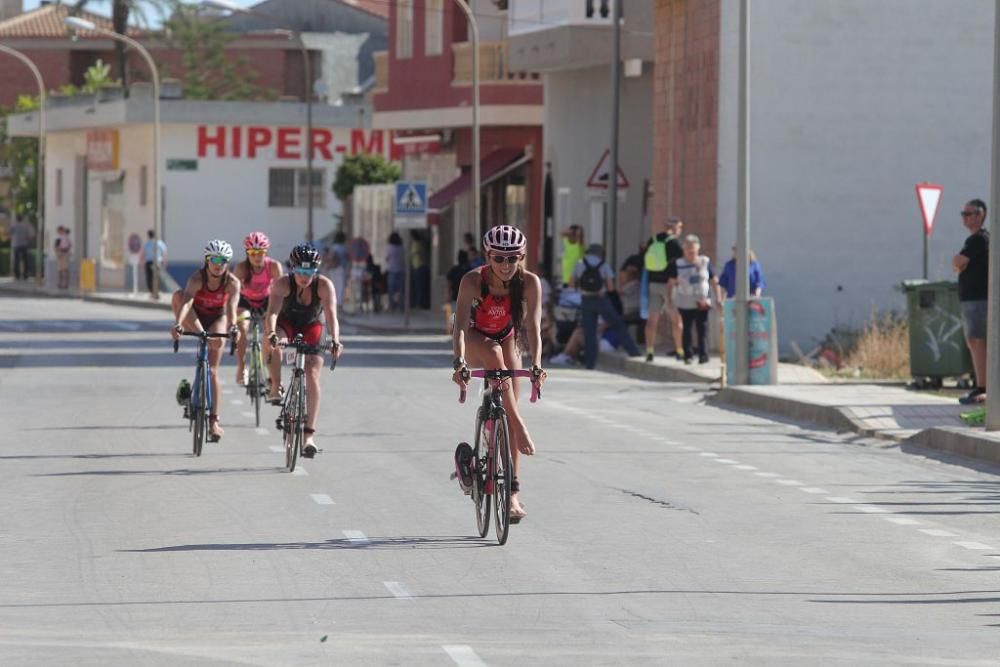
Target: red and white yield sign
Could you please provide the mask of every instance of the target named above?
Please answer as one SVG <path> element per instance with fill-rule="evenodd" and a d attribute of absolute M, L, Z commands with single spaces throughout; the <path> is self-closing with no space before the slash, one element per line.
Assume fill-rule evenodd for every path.
<path fill-rule="evenodd" d="M 943 191 L 943 187 L 939 185 L 926 183 L 920 183 L 915 186 L 921 213 L 924 225 L 925 235 L 930 236 L 939 207 Z"/>

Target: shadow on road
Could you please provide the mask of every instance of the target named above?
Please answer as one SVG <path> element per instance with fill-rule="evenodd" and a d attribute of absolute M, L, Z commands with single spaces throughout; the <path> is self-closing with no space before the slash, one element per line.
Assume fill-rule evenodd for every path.
<path fill-rule="evenodd" d="M 0 456 L 0 460 L 23 460 L 46 459 L 71 459 L 92 460 L 122 458 L 173 458 L 190 456 L 190 454 L 178 453 L 120 453 L 112 454 L 54 454 L 36 455 L 32 454 L 20 455 L 4 455 Z"/>
<path fill-rule="evenodd" d="M 271 474 L 284 471 L 283 467 L 269 466 L 265 467 L 235 467 L 225 468 L 191 469 L 187 468 L 171 470 L 105 470 L 44 473 L 33 475 L 35 477 L 63 477 L 86 476 L 169 476 L 173 475 L 180 476 L 213 475 L 246 474 Z"/>
<path fill-rule="evenodd" d="M 371 537 L 364 540 L 355 540 L 344 538 L 337 538 L 319 542 L 249 543 L 228 543 L 181 545 L 144 549 L 120 550 L 125 553 L 159 553 L 209 551 L 263 551 L 286 550 L 394 550 L 478 548 L 498 545 L 494 542 L 470 536 L 400 536 L 398 537 Z"/>

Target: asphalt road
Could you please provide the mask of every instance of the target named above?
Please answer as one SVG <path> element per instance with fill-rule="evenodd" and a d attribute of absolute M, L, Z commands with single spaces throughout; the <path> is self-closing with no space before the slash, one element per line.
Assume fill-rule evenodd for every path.
<path fill-rule="evenodd" d="M 449 478 L 454 444 L 471 435 L 475 400 L 461 406 L 449 380 L 450 352 L 441 337 L 345 335 L 346 353 L 334 374 L 324 372 L 324 403 L 316 437 L 323 453 L 288 475 L 272 421 L 255 430 L 229 358 L 224 363 L 224 440 L 194 459 L 173 391 L 193 365 L 193 343 L 173 355 L 162 313 L 74 301 L 2 298 L 0 302 L 0 611 L 0 665 L 731 665 L 996 665 L 1000 659 L 1000 486 L 996 475 L 904 452 L 876 443 L 711 407 L 695 386 L 654 384 L 595 372 L 553 369 L 543 401 L 524 408 L 540 451 L 521 473 L 527 516 L 503 547 L 476 537 L 473 507 Z"/>

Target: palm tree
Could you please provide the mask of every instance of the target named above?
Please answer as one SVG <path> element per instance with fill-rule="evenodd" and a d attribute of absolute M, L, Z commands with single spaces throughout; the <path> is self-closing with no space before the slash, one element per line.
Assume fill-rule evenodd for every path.
<path fill-rule="evenodd" d="M 146 11 L 149 7 L 155 9 L 163 16 L 163 8 L 168 4 L 168 0 L 110 0 L 112 6 L 112 19 L 113 29 L 116 33 L 124 35 L 128 32 L 129 17 L 134 15 L 140 24 L 149 25 L 147 18 Z M 128 86 L 126 44 L 116 40 L 115 46 L 118 62 L 118 73 L 123 86 Z M 93 4 L 92 0 L 76 0 L 74 11 L 84 10 L 88 4 Z M 109 0 L 96 0 L 100 3 L 105 3 Z"/>

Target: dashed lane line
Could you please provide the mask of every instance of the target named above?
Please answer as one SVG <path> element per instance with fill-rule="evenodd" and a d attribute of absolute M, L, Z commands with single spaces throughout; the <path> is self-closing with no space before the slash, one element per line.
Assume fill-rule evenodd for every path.
<path fill-rule="evenodd" d="M 946 530 L 938 529 L 919 529 L 919 531 L 927 535 L 935 537 L 958 537 L 957 534 Z"/>
<path fill-rule="evenodd" d="M 452 660 L 460 667 L 485 667 L 485 664 L 470 646 L 466 645 L 443 645 L 443 648 Z"/>
<path fill-rule="evenodd" d="M 329 495 L 325 494 L 318 493 L 310 494 L 310 496 L 315 503 L 319 505 L 333 505 L 335 504 L 333 500 Z"/>
<path fill-rule="evenodd" d="M 361 531 L 355 530 L 342 530 L 343 535 L 352 543 L 369 543 L 370 541 L 368 537 Z"/>
<path fill-rule="evenodd" d="M 412 599 L 412 595 L 410 593 L 401 583 L 394 581 L 385 581 L 383 583 L 386 589 L 398 599 Z"/>

